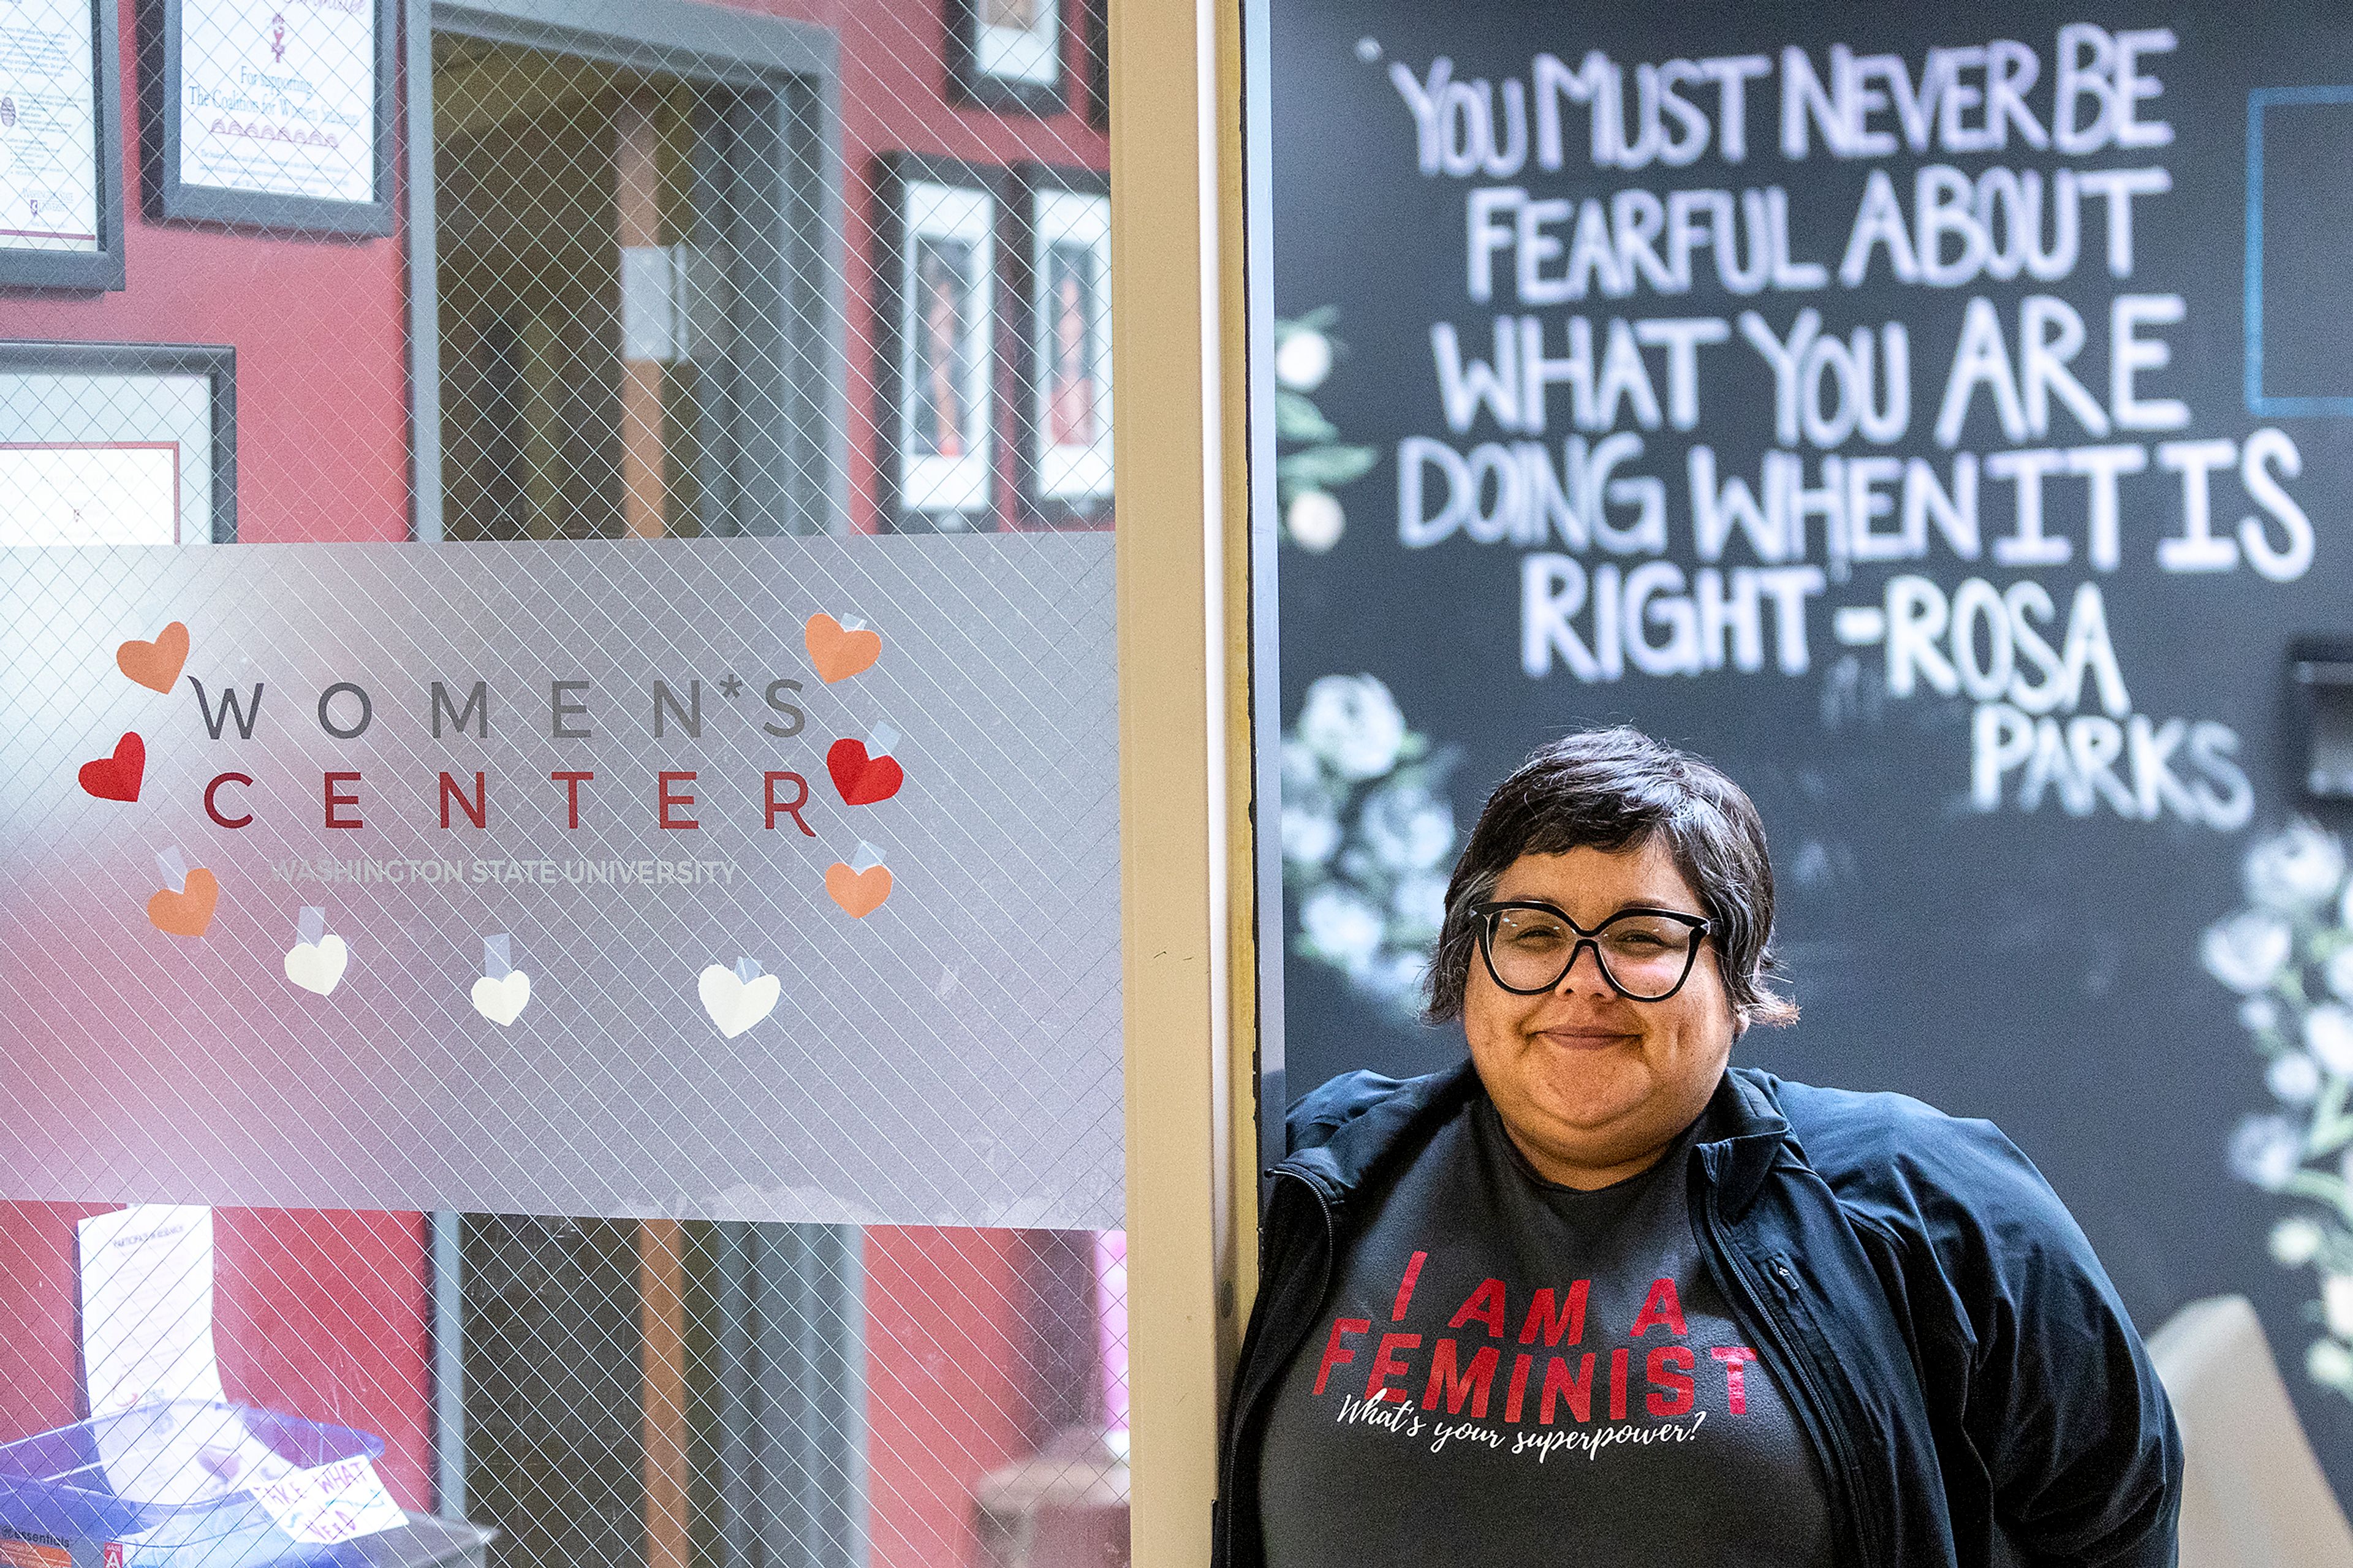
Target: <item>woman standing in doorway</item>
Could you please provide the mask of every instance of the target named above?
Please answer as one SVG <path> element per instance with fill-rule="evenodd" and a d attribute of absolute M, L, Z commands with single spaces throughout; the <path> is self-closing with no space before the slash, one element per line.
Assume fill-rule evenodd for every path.
<path fill-rule="evenodd" d="M 1228 1568 L 1326 1568 L 1551 1561 L 1590 1565 L 1934 1565 L 1969 1568 L 2006 1560 L 2164 1568 L 2173 1563 L 2182 1454 L 2167 1398 L 2111 1284 L 2080 1230 L 2034 1167 L 1999 1131 L 1901 1097 L 1807 1087 L 1729 1063 L 1747 1027 L 1793 1020 L 1796 1006 L 1771 987 L 1772 877 L 1762 823 L 1741 788 L 1703 761 L 1625 729 L 1576 734 L 1536 753 L 1493 794 L 1453 873 L 1429 983 L 1429 1016 L 1463 1024 L 1470 1059 L 1454 1070 L 1403 1083 L 1359 1072 L 1328 1083 L 1295 1108 L 1264 1220 L 1261 1288 L 1237 1376 L 1223 1458 L 1217 1560 Z"/>

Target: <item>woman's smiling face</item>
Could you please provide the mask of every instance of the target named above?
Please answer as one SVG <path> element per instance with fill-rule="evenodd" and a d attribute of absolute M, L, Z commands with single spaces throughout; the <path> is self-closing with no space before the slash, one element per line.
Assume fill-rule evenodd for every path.
<path fill-rule="evenodd" d="M 1543 1176 L 1583 1189 L 1605 1185 L 1644 1170 L 1703 1110 L 1724 1073 L 1738 1027 L 1712 943 L 1704 942 L 1686 982 L 1672 996 L 1659 1002 L 1630 1001 L 1609 987 L 1592 948 L 1580 951 L 1569 973 L 1552 991 L 1524 996 L 1503 989 L 1481 959 L 1471 963 L 1462 1013 L 1472 1061 L 1514 1141 Z M 1549 902 L 1588 931 L 1632 905 L 1704 915 L 1700 899 L 1662 842 L 1653 838 L 1614 851 L 1582 847 L 1559 854 L 1524 854 L 1505 869 L 1490 899 Z"/>

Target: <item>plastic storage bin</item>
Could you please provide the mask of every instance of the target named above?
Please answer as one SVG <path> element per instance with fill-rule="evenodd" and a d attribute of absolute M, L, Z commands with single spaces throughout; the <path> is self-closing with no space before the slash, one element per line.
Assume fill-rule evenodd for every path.
<path fill-rule="evenodd" d="M 147 1477 L 159 1464 L 135 1462 L 140 1453 L 169 1452 L 173 1432 L 199 1429 L 211 1438 L 248 1439 L 295 1468 L 309 1468 L 359 1456 L 379 1458 L 385 1445 L 376 1435 L 246 1406 L 183 1401 L 146 1405 L 0 1446 L 0 1531 L 70 1542 L 121 1542 L 131 1568 L 253 1568 L 270 1562 L 361 1562 L 349 1544 L 329 1546 L 294 1542 L 233 1477 L 215 1476 L 206 1494 L 192 1500 L 167 1500 L 188 1485 L 187 1467 L 222 1450 L 215 1444 L 174 1456 L 170 1473 Z"/>

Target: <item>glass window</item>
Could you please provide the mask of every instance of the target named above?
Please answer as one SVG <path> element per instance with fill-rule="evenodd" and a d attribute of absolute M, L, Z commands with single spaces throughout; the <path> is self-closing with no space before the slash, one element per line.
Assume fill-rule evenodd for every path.
<path fill-rule="evenodd" d="M 142 10 L 120 87 L 153 111 L 119 291 L 0 298 L 0 859 L 24 903 L 0 1043 L 21 1131 L 0 1149 L 0 1561 L 15 1568 L 1038 1568 L 1127 1558 L 1126 1340 L 1112 540 L 1109 191 L 1099 6 L 1026 3 L 803 23 L 712 0 L 656 0 L 573 16 L 532 2 L 161 0 Z M 33 112 L 0 64 L 0 147 Z"/>

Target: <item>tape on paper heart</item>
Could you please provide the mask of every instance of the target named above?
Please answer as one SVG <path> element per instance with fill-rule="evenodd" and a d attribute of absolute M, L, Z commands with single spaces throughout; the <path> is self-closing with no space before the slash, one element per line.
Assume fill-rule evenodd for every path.
<path fill-rule="evenodd" d="M 190 635 L 185 624 L 174 620 L 153 641 L 128 640 L 117 647 L 116 662 L 122 673 L 136 683 L 166 695 L 174 689 L 190 651 Z"/>
<path fill-rule="evenodd" d="M 148 900 L 147 913 L 152 924 L 162 932 L 195 939 L 204 935 L 216 913 L 219 892 L 217 879 L 208 868 L 195 868 L 186 871 L 182 889 L 161 889 Z"/>
<path fill-rule="evenodd" d="M 805 642 L 813 665 L 823 682 L 832 684 L 859 674 L 877 662 L 882 647 L 880 634 L 863 626 L 847 628 L 830 614 L 813 615 L 805 626 Z"/>
<path fill-rule="evenodd" d="M 124 732 L 111 756 L 84 763 L 77 773 L 81 789 L 96 798 L 129 803 L 138 801 L 142 790 L 146 755 L 142 738 L 135 732 Z"/>
<path fill-rule="evenodd" d="M 747 981 L 725 965 L 712 963 L 700 973 L 698 990 L 703 1008 L 725 1038 L 735 1038 L 765 1018 L 777 1004 L 782 989 L 778 975 L 758 974 Z"/>
<path fill-rule="evenodd" d="M 487 1019 L 502 1026 L 512 1025 L 530 1001 L 531 984 L 529 974 L 520 970 L 511 970 L 504 976 L 495 979 L 486 975 L 476 980 L 471 987 L 470 997 L 475 1010 Z"/>
<path fill-rule="evenodd" d="M 888 755 L 870 755 L 865 742 L 855 738 L 838 739 L 828 750 L 826 758 L 828 773 L 844 804 L 854 805 L 870 805 L 888 800 L 899 791 L 904 781 L 903 770 L 895 759 Z"/>

